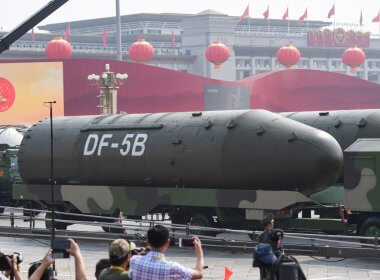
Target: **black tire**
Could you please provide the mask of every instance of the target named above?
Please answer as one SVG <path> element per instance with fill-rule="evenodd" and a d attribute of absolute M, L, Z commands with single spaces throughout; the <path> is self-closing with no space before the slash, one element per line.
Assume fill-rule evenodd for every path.
<path fill-rule="evenodd" d="M 3 214 L 5 210 L 5 208 L 0 208 L 0 214 Z"/>
<path fill-rule="evenodd" d="M 380 218 L 376 217 L 370 217 L 364 221 L 360 227 L 359 232 L 359 236 L 375 237 L 375 236 L 380 237 Z M 362 243 L 372 244 L 374 243 L 373 241 L 365 240 L 361 240 Z"/>
<path fill-rule="evenodd" d="M 104 231 L 107 233 L 117 233 L 119 234 L 124 233 L 125 230 L 124 229 L 120 223 L 120 229 L 118 226 L 118 221 L 114 219 L 109 219 L 111 220 L 106 219 L 102 219 L 101 222 L 112 223 L 114 223 L 113 227 L 107 226 L 102 226 L 103 231 Z M 121 212 L 121 211 L 118 207 L 111 216 L 111 217 L 116 218 L 120 218 Z"/>
<path fill-rule="evenodd" d="M 50 219 L 52 218 L 52 214 L 50 213 L 46 213 L 45 220 L 45 225 L 46 229 L 51 229 L 52 227 L 52 221 L 50 220 L 46 220 L 46 218 Z M 59 222 L 55 222 L 55 229 L 60 230 L 66 230 L 68 225 L 67 223 Z M 59 216 L 61 215 L 55 215 L 55 218 L 57 219 L 61 219 L 63 218 Z"/>
<path fill-rule="evenodd" d="M 199 214 L 195 214 L 192 219 L 190 224 L 191 226 L 208 227 L 212 227 L 213 225 L 211 218 L 202 213 L 197 213 Z M 216 236 L 219 232 L 214 231 L 200 230 L 190 230 L 191 234 L 198 235 Z"/>
<path fill-rule="evenodd" d="M 123 229 L 121 225 L 120 228 L 116 227 L 118 228 L 112 227 L 102 226 L 103 231 L 107 233 L 120 233 L 118 234 L 124 233 L 125 229 L 124 231 L 124 227 Z M 117 226 L 117 223 L 115 223 L 115 226 Z"/>
<path fill-rule="evenodd" d="M 187 220 L 183 214 L 175 213 L 177 214 L 171 214 L 170 217 L 172 223 L 175 224 L 179 224 L 183 225 L 188 224 L 188 218 Z"/>

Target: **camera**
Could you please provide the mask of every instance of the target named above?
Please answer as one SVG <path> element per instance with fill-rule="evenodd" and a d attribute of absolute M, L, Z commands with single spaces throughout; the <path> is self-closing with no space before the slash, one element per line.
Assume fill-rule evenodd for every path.
<path fill-rule="evenodd" d="M 149 249 L 147 248 L 141 247 L 140 247 L 133 249 L 131 252 L 131 254 L 132 256 L 137 255 L 145 256 L 149 251 Z"/>
<path fill-rule="evenodd" d="M 16 260 L 17 264 L 20 264 L 23 260 L 23 258 L 21 254 L 16 252 L 12 254 L 8 255 L 4 254 L 0 252 L 0 271 L 7 271 L 12 269 L 7 259 L 7 256 L 11 261 L 13 258 L 13 256 L 16 256 Z"/>

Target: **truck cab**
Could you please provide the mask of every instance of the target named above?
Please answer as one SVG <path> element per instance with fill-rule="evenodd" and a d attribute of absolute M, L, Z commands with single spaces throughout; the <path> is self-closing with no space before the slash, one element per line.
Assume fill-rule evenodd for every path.
<path fill-rule="evenodd" d="M 348 214 L 348 223 L 357 225 L 357 234 L 365 236 L 380 236 L 380 138 L 360 138 L 344 151 L 344 180 L 345 200 L 344 204 Z"/>

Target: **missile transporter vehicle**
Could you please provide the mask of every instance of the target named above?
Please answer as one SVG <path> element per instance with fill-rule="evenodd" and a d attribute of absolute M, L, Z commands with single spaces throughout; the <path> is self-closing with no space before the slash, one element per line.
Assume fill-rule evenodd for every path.
<path fill-rule="evenodd" d="M 322 190 L 333 184 L 341 173 L 343 165 L 343 154 L 340 146 L 332 136 L 325 132 L 264 110 L 243 110 L 239 111 L 222 111 L 95 116 L 61 117 L 54 118 L 54 176 L 58 211 L 113 215 L 121 211 L 128 216 L 136 218 L 152 213 L 168 213 L 173 223 L 188 223 L 205 226 L 241 228 L 252 228 L 257 226 L 265 211 L 279 210 L 299 204 L 311 202 L 309 195 Z M 29 129 L 21 144 L 18 156 L 19 170 L 24 183 L 13 187 L 14 199 L 37 200 L 48 208 L 50 204 L 50 121 L 46 120 L 38 123 Z"/>
<path fill-rule="evenodd" d="M 315 213 L 323 217 L 340 217 L 342 221 L 348 225 L 355 225 L 354 229 L 357 234 L 371 236 L 380 236 L 380 187 L 377 182 L 380 180 L 378 166 L 380 166 L 380 160 L 379 156 L 380 150 L 379 142 L 380 134 L 380 110 L 372 109 L 365 110 L 318 111 L 310 112 L 302 112 L 282 113 L 280 114 L 297 121 L 325 131 L 332 135 L 338 142 L 344 151 L 344 168 L 335 186 L 319 193 L 311 196 L 311 198 L 328 207 L 322 207 L 314 208 Z M 345 229 L 345 227 L 339 227 L 335 224 L 329 227 L 331 232 L 338 232 L 338 228 Z M 311 208 L 302 208 L 303 216 L 309 217 Z M 344 205 L 345 210 L 345 216 L 336 208 L 335 206 Z M 299 227 L 299 224 L 292 226 Z"/>

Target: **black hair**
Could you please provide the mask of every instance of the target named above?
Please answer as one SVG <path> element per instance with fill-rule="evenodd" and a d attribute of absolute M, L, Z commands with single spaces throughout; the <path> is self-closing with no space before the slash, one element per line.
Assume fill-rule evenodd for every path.
<path fill-rule="evenodd" d="M 167 228 L 161 225 L 156 225 L 149 229 L 147 234 L 148 236 L 148 241 L 151 246 L 155 248 L 160 248 L 165 245 L 169 238 L 169 232 Z"/>
<path fill-rule="evenodd" d="M 29 279 L 32 275 L 37 269 L 41 264 L 41 262 L 34 262 L 29 268 L 28 273 L 28 277 Z M 50 278 L 51 272 L 52 274 L 51 268 L 47 268 L 43 273 L 40 279 L 41 280 L 49 280 Z"/>
<path fill-rule="evenodd" d="M 110 267 L 111 265 L 111 263 L 109 259 L 100 259 L 97 263 L 96 265 L 95 274 L 96 279 L 98 279 L 101 272 L 105 269 Z"/>

